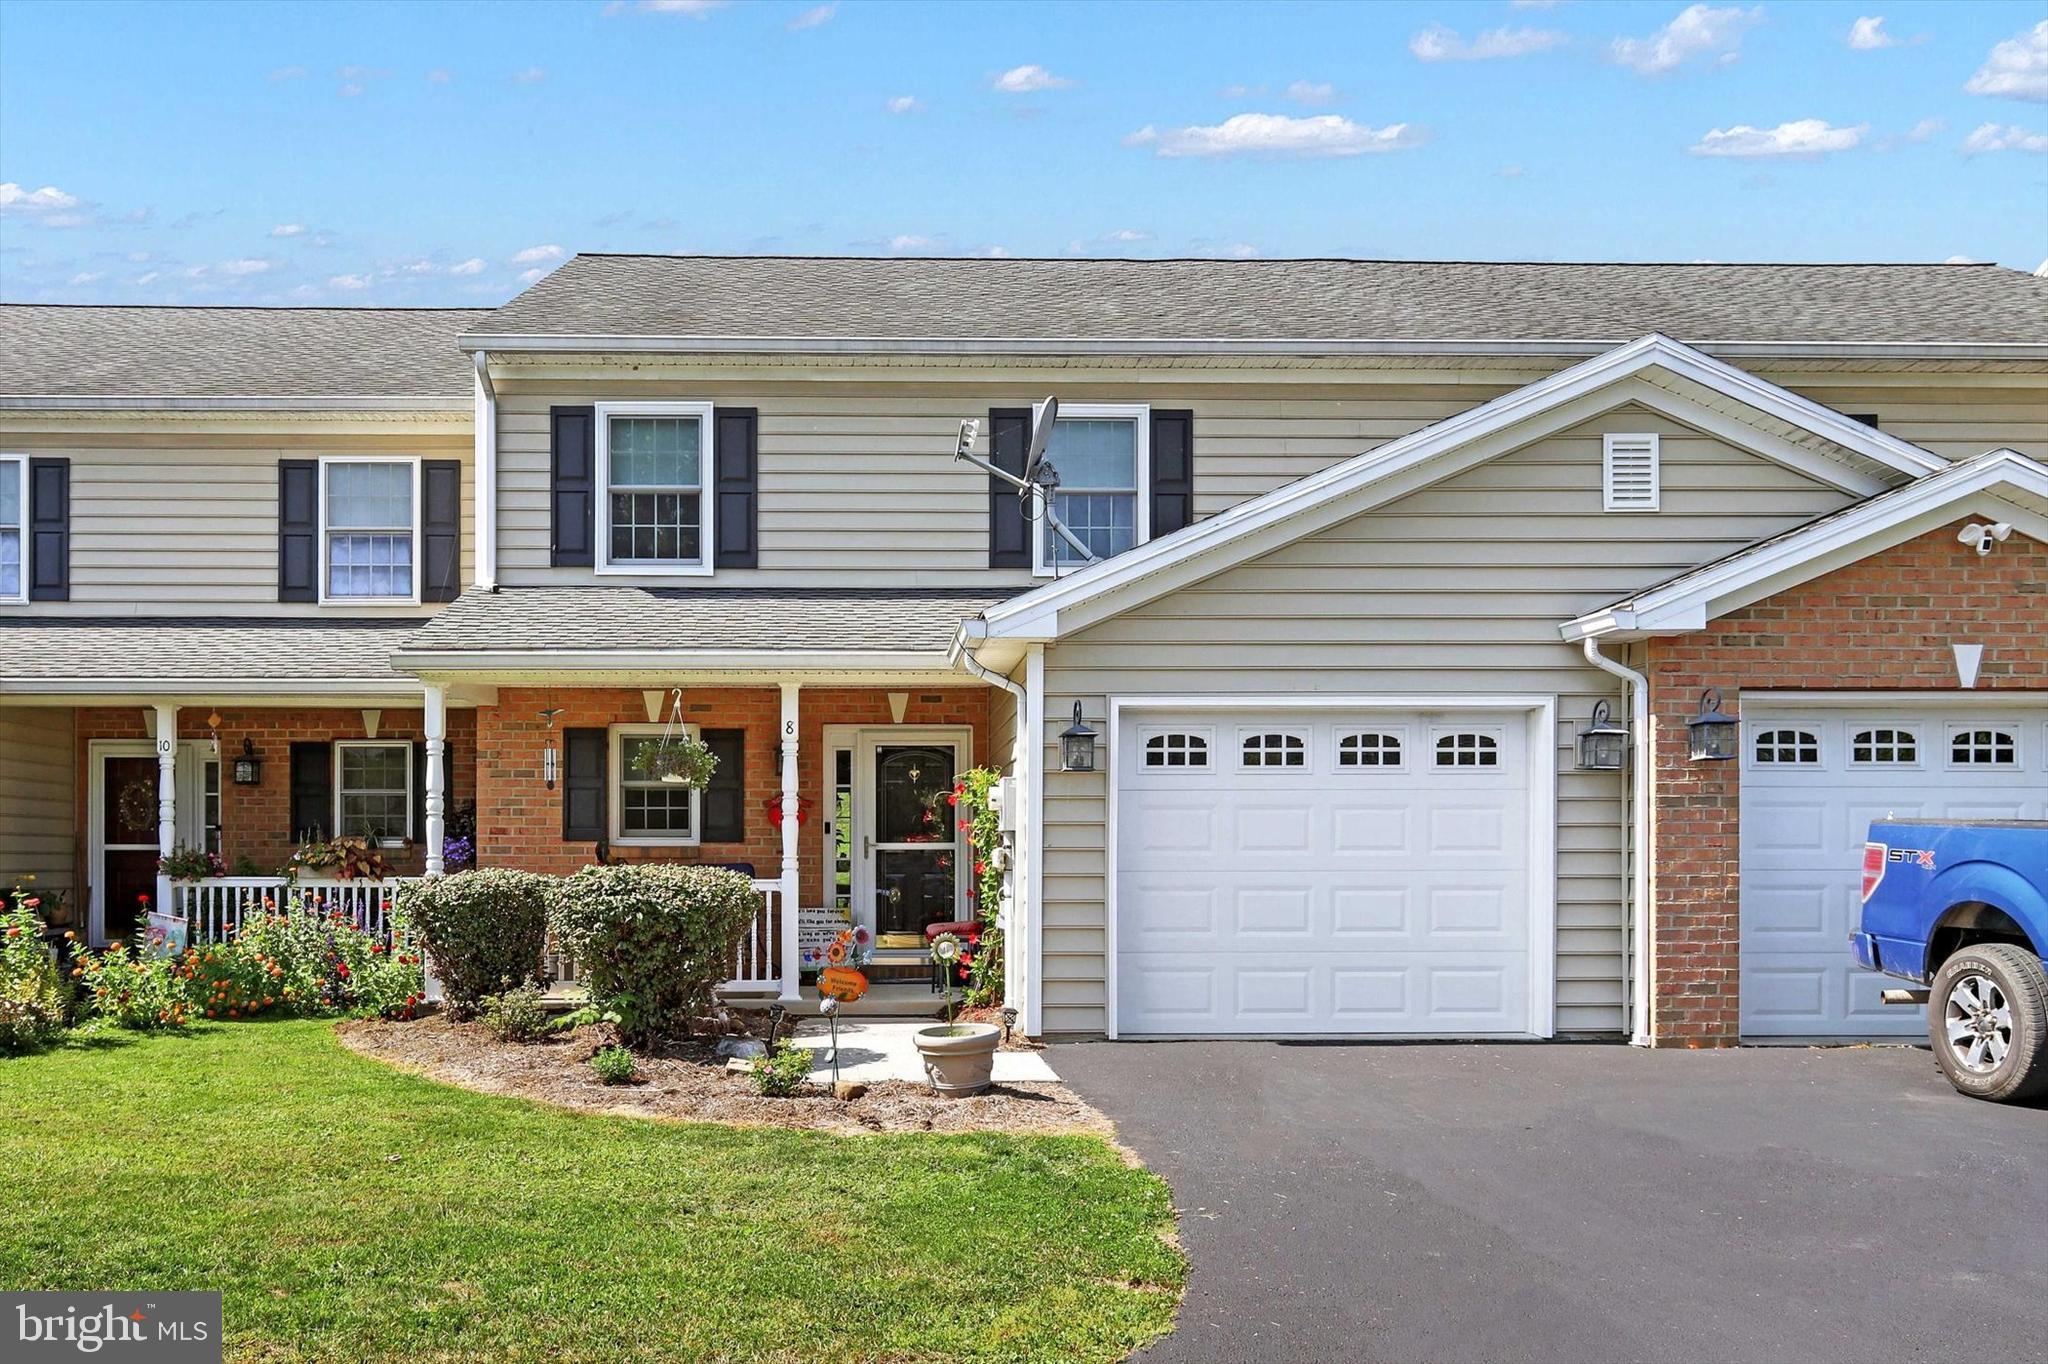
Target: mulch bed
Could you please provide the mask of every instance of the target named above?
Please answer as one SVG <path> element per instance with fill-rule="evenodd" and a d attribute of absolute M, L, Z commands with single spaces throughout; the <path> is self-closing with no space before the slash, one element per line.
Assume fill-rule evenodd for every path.
<path fill-rule="evenodd" d="M 534 1044 L 497 1042 L 479 1023 L 459 1023 L 439 1014 L 407 1022 L 356 1020 L 339 1023 L 336 1033 L 350 1050 L 444 1082 L 482 1092 L 517 1096 L 585 1111 L 681 1121 L 776 1126 L 844 1133 L 997 1131 L 1036 1134 L 1080 1132 L 1112 1137 L 1108 1120 L 1059 1083 L 1000 1084 L 975 1097 L 941 1098 L 919 1083 L 881 1082 L 856 1099 L 840 1101 L 822 1089 L 786 1099 L 756 1094 L 749 1077 L 726 1070 L 712 1040 L 670 1043 L 657 1055 L 638 1055 L 638 1082 L 608 1087 L 586 1065 L 591 1054 L 614 1040 L 603 1026 L 581 1027 Z"/>

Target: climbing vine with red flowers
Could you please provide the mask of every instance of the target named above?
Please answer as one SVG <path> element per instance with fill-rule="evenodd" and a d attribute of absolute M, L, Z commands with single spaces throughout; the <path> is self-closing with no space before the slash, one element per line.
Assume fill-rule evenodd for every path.
<path fill-rule="evenodd" d="M 1002 945 L 999 921 L 1008 855 L 1000 830 L 1000 818 L 991 798 L 1001 774 L 992 769 L 978 766 L 960 775 L 948 800 L 956 807 L 959 830 L 967 835 L 972 846 L 973 883 L 971 893 L 982 930 L 968 967 L 966 997 L 970 1008 L 1001 1003 L 1003 992 Z"/>

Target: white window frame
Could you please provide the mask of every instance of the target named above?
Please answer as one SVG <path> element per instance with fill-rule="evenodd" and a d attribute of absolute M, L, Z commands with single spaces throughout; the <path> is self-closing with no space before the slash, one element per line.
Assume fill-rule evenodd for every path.
<path fill-rule="evenodd" d="M 422 463 L 420 457 L 397 455 L 332 455 L 320 457 L 318 472 L 318 535 L 319 539 L 318 600 L 322 606 L 363 606 L 420 605 L 422 579 L 425 572 L 422 513 Z M 329 525 L 329 467 L 342 464 L 384 464 L 409 466 L 411 478 L 411 525 L 409 529 L 412 551 L 411 591 L 408 595 L 378 596 L 331 595 L 329 553 L 331 531 Z M 348 528 L 343 534 L 366 533 L 358 528 Z M 385 533 L 375 529 L 367 533 Z"/>
<path fill-rule="evenodd" d="M 1137 763 L 1143 772 L 1156 776 L 1206 776 L 1219 768 L 1215 737 L 1211 727 L 1184 726 L 1145 727 L 1139 731 Z M 1201 762 L 1175 765 L 1166 763 L 1154 764 L 1149 761 L 1150 753 L 1148 746 L 1154 739 L 1165 739 L 1172 736 L 1182 736 L 1200 743 Z"/>
<path fill-rule="evenodd" d="M 1925 766 L 1926 744 L 1922 727 L 1911 722 L 1892 720 L 1852 721 L 1845 726 L 1844 747 L 1848 767 L 1855 770 L 1919 770 Z M 1864 734 L 1877 734 L 1888 732 L 1911 743 L 1914 756 L 1911 760 L 1858 759 L 1855 753 Z M 1874 742 L 1871 746 L 1874 752 L 1878 746 Z"/>
<path fill-rule="evenodd" d="M 604 402 L 595 405 L 595 457 L 594 482 L 595 520 L 594 573 L 608 576 L 681 577 L 711 576 L 714 571 L 716 526 L 715 463 L 716 459 L 714 405 L 707 400 Z M 658 563 L 639 561 L 612 562 L 611 555 L 611 490 L 610 423 L 614 417 L 688 417 L 698 419 L 700 430 L 699 480 L 700 518 L 700 559 L 694 562 Z"/>
<path fill-rule="evenodd" d="M 20 538 L 20 588 L 18 593 L 0 596 L 0 604 L 27 604 L 32 579 L 30 523 L 32 519 L 30 504 L 30 455 L 0 451 L 0 461 L 12 460 L 17 462 L 19 520 L 12 528 L 18 531 Z"/>
<path fill-rule="evenodd" d="M 1062 403 L 1059 409 L 1059 419 L 1090 420 L 1131 420 L 1135 426 L 1135 470 L 1136 504 L 1134 520 L 1134 549 L 1151 539 L 1150 513 L 1151 485 L 1150 437 L 1150 405 L 1146 403 Z M 1053 533 L 1046 521 L 1034 519 L 1031 528 L 1033 576 L 1052 577 L 1057 572 L 1072 572 L 1085 564 L 1063 563 L 1056 567 L 1047 554 L 1047 537 Z M 1119 492 L 1123 490 L 1063 486 L 1059 492 Z M 1042 404 L 1033 403 L 1034 422 Z"/>
<path fill-rule="evenodd" d="M 1261 774 L 1279 773 L 1300 775 L 1314 773 L 1316 769 L 1316 754 L 1313 733 L 1306 729 L 1269 723 L 1257 725 L 1240 725 L 1236 732 L 1235 766 L 1237 771 Z M 1248 742 L 1274 735 L 1293 742 L 1295 748 L 1284 744 L 1278 749 L 1259 748 L 1261 754 L 1277 754 L 1283 761 L 1253 763 L 1246 760 Z M 1284 761 L 1288 755 L 1298 753 L 1302 759 L 1298 764 Z"/>
<path fill-rule="evenodd" d="M 1817 770 L 1828 766 L 1833 726 L 1813 721 L 1768 719 L 1760 721 L 1745 732 L 1744 766 L 1748 769 L 1787 770 Z M 1774 741 L 1771 746 L 1773 753 L 1791 752 L 1796 756 L 1765 759 L 1761 755 L 1764 739 L 1783 734 L 1795 735 L 1789 744 Z M 1814 756 L 1810 761 L 1796 757 L 1806 737 L 1811 737 Z"/>
<path fill-rule="evenodd" d="M 610 841 L 614 846 L 635 847 L 696 847 L 702 845 L 702 791 L 694 789 L 690 792 L 691 830 L 689 836 L 625 834 L 623 822 L 623 793 L 627 772 L 623 749 L 626 738 L 659 737 L 667 727 L 660 723 L 613 724 L 608 727 L 607 804 Z M 675 732 L 692 739 L 699 738 L 699 726 L 687 724 L 676 728 Z"/>
<path fill-rule="evenodd" d="M 1508 769 L 1503 729 L 1497 726 L 1477 725 L 1432 726 L 1427 735 L 1427 770 L 1435 773 L 1465 776 L 1507 773 Z M 1453 747 L 1448 751 L 1454 758 L 1464 750 L 1456 746 L 1455 741 L 1464 735 L 1488 741 L 1488 745 L 1475 744 L 1470 750 L 1474 755 L 1473 763 L 1443 762 L 1439 760 L 1444 752 L 1439 746 L 1445 739 L 1453 740 Z M 1487 762 L 1480 759 L 1490 754 L 1493 761 Z"/>
<path fill-rule="evenodd" d="M 388 837 L 378 840 L 379 846 L 385 848 L 403 848 L 415 838 L 421 813 L 415 807 L 415 752 L 413 742 L 397 740 L 366 740 L 338 740 L 333 743 L 332 772 L 332 813 L 334 837 L 355 836 L 344 823 L 342 809 L 344 763 L 342 754 L 349 749 L 402 749 L 405 754 L 406 771 L 404 792 L 407 812 L 404 835 L 394 838 Z"/>
<path fill-rule="evenodd" d="M 2018 772 L 2027 770 L 2029 726 L 1998 720 L 1952 721 L 1944 725 L 1942 757 L 1944 767 L 1947 771 L 1968 773 Z M 2013 762 L 2008 764 L 1985 762 L 1966 762 L 1957 760 L 1954 753 L 1957 737 L 1980 732 L 2009 733 L 2013 741 Z"/>
<path fill-rule="evenodd" d="M 1343 723 L 1333 727 L 1331 753 L 1332 771 L 1341 774 L 1359 776 L 1405 772 L 1409 767 L 1413 747 L 1406 726 L 1391 724 L 1382 725 Z M 1395 745 L 1396 761 L 1391 763 L 1345 763 L 1345 741 L 1371 734 L 1391 739 Z M 1380 748 L 1372 751 L 1384 754 L 1387 750 Z"/>
<path fill-rule="evenodd" d="M 1603 434 L 1603 511 L 1616 514 L 1655 513 L 1661 509 L 1661 439 L 1657 432 L 1620 432 Z M 1616 445 L 1624 442 L 1632 444 L 1646 441 L 1648 445 L 1649 469 L 1649 497 L 1647 502 L 1617 502 L 1614 474 Z"/>

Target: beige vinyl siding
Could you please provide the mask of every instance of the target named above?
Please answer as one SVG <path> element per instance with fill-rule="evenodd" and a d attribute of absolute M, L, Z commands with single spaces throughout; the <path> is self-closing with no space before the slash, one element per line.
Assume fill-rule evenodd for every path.
<path fill-rule="evenodd" d="M 278 603 L 278 461 L 344 453 L 462 461 L 462 584 L 474 577 L 474 444 L 466 428 L 443 424 L 412 433 L 232 436 L 219 432 L 101 432 L 73 437 L 51 432 L 0 436 L 0 450 L 67 457 L 71 463 L 71 599 L 64 603 L 37 603 L 11 610 L 48 614 L 239 615 L 428 614 L 437 608 L 326 607 Z"/>
<path fill-rule="evenodd" d="M 1877 416 L 1881 429 L 1950 459 L 1963 459 L 2005 446 L 2038 459 L 2048 458 L 2048 374 L 1892 374 L 1868 372 L 1820 374 L 1763 368 L 1754 372 L 1841 413 Z"/>
<path fill-rule="evenodd" d="M 33 873 L 40 888 L 71 894 L 74 888 L 77 843 L 76 816 L 76 761 L 74 747 L 74 714 L 70 709 L 0 708 L 0 891 L 20 883 Z"/>
<path fill-rule="evenodd" d="M 1558 638 L 1559 622 L 1638 587 L 1845 504 L 1846 495 L 1656 415 L 1625 408 L 1529 446 L 1061 641 L 1047 651 L 1047 745 L 1078 697 L 1089 715 L 1106 715 L 1110 696 L 1454 694 L 1558 697 L 1557 1025 L 1564 1034 L 1619 1030 L 1625 983 L 1625 775 L 1575 772 L 1575 732 L 1598 698 L 1620 699 L 1618 684 Z M 1066 774 L 1049 759 L 1046 813 L 1044 1026 L 1049 1033 L 1098 1032 L 1105 1028 L 1106 792 L 1112 773 Z M 1601 496 L 1601 434 L 1607 431 L 1657 431 L 1662 437 L 1663 511 L 1653 514 L 1605 514 Z"/>

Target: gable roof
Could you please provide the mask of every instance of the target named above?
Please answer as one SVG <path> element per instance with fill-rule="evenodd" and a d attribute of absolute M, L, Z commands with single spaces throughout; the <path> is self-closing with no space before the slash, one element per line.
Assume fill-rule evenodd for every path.
<path fill-rule="evenodd" d="M 1652 331 L 1707 345 L 1781 351 L 1854 344 L 1901 351 L 1990 346 L 2036 355 L 2048 349 L 2048 282 L 1996 266 L 1733 264 L 1613 264 L 1332 260 L 1161 260 L 743 257 L 580 254 L 472 328 L 464 343 L 474 349 L 630 350 L 752 348 L 1023 350 L 1144 349 L 1408 350 L 1423 353 L 1533 349 L 1549 354 L 1592 354 Z"/>
<path fill-rule="evenodd" d="M 1560 630 L 1566 640 L 1608 636 L 1630 638 L 1700 629 L 1712 619 L 1952 522 L 1969 508 L 1992 505 L 2000 519 L 2010 519 L 2035 538 L 2048 541 L 2048 467 L 2008 448 L 1990 452 L 1819 518 L 1566 623 Z"/>
<path fill-rule="evenodd" d="M 1845 490 L 1872 496 L 1903 477 L 1918 478 L 1948 466 L 1942 458 L 1661 335 L 1651 335 L 1426 427 L 1117 556 L 1091 565 L 983 613 L 989 636 L 1044 640 L 1136 606 L 1446 477 L 1459 462 L 1477 463 L 1632 400 L 1688 421 Z M 1739 426 L 1724 414 L 1688 398 L 1668 380 L 1722 395 L 1808 438 L 1804 443 Z"/>
<path fill-rule="evenodd" d="M 457 346 L 458 333 L 489 315 L 476 309 L 171 307 L 0 304 L 0 403 L 9 406 L 66 406 L 61 400 L 149 399 L 128 406 L 168 406 L 167 399 L 203 399 L 220 406 L 262 401 L 377 399 L 384 408 L 432 399 L 432 407 L 468 406 L 472 399 L 474 366 Z"/>

